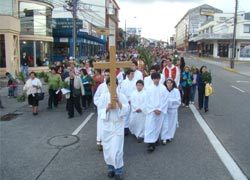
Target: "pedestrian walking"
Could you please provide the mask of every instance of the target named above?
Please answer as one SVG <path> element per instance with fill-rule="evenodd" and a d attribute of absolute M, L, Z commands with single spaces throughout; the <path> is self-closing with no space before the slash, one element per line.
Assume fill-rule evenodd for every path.
<path fill-rule="evenodd" d="M 7 84 L 8 88 L 8 97 L 16 97 L 17 95 L 17 82 L 15 78 L 8 72 L 5 73 L 7 74 L 5 74 L 8 80 Z"/>
<path fill-rule="evenodd" d="M 81 69 L 80 72 L 81 75 L 80 78 L 83 85 L 84 91 L 84 95 L 82 97 L 82 105 L 84 109 L 85 109 L 89 108 L 92 102 L 93 97 L 92 96 L 92 89 L 93 81 L 92 77 L 88 74 L 86 69 Z"/>
<path fill-rule="evenodd" d="M 32 106 L 32 112 L 34 116 L 37 115 L 38 115 L 38 109 L 39 101 L 36 97 L 36 94 L 42 91 L 41 88 L 42 88 L 42 84 L 40 80 L 41 79 L 36 78 L 36 76 L 35 72 L 31 72 L 29 75 L 30 77 L 26 82 L 23 88 L 23 89 L 26 93 L 28 97 L 28 104 Z"/>
<path fill-rule="evenodd" d="M 207 68 L 206 66 L 202 66 L 200 69 L 200 73 L 198 75 L 198 80 L 197 78 L 198 86 L 198 95 L 199 109 L 202 110 L 203 106 L 206 113 L 208 110 L 209 96 L 205 96 L 205 88 L 207 83 L 209 83 L 209 85 L 212 81 L 211 73 L 207 71 L 209 70 Z"/>
<path fill-rule="evenodd" d="M 69 98 L 67 100 L 66 108 L 68 112 L 68 118 L 73 118 L 74 116 L 74 109 L 76 109 L 81 116 L 82 114 L 82 110 L 80 102 L 81 96 L 84 95 L 84 89 L 82 84 L 81 81 L 80 77 L 76 76 L 74 72 L 74 70 L 70 70 L 69 73 L 69 77 L 65 79 L 65 81 L 68 85 L 69 86 L 70 94 Z"/>
<path fill-rule="evenodd" d="M 191 95 L 190 99 L 190 103 L 193 104 L 194 104 L 194 101 L 196 93 L 197 86 L 197 82 L 199 71 L 199 69 L 195 67 L 193 67 L 191 68 L 192 80 Z"/>
<path fill-rule="evenodd" d="M 48 76 L 48 89 L 49 95 L 48 104 L 48 108 L 46 109 L 52 109 L 52 105 L 53 103 L 54 107 L 57 107 L 58 105 L 57 91 L 61 88 L 62 82 L 61 77 L 58 73 L 57 75 L 56 68 L 54 67 L 51 68 L 51 72 Z"/>
<path fill-rule="evenodd" d="M 183 91 L 183 99 L 182 101 L 184 106 L 189 107 L 190 96 L 191 94 L 192 81 L 191 77 L 190 68 L 189 66 L 185 66 L 184 71 L 181 75 L 181 84 Z"/>

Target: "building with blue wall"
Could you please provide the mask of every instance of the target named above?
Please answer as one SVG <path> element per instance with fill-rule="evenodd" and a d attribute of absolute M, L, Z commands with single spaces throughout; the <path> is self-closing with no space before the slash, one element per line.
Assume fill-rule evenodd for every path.
<path fill-rule="evenodd" d="M 53 31 L 53 36 L 54 40 L 53 51 L 54 55 L 53 59 L 56 61 L 60 61 L 64 59 L 66 57 L 72 56 L 73 52 L 72 23 L 72 18 L 54 18 L 53 21 L 54 26 Z M 77 33 L 76 54 L 76 59 L 83 59 L 87 57 L 96 55 L 97 54 L 101 54 L 105 52 L 106 44 L 106 40 L 101 38 L 90 35 L 86 32 L 81 31 L 82 27 L 82 22 L 83 21 L 78 19 L 76 25 L 77 23 Z"/>

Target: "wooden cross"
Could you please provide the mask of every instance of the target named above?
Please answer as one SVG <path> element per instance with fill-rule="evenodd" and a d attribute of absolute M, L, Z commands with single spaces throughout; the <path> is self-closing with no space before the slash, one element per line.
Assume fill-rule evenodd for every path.
<path fill-rule="evenodd" d="M 127 68 L 132 66 L 132 62 L 128 61 L 118 62 L 116 60 L 116 47 L 114 46 L 110 46 L 109 53 L 110 51 L 109 58 L 109 62 L 105 62 L 103 63 L 101 62 L 93 63 L 95 69 L 109 69 L 110 71 L 110 86 L 111 100 L 112 108 L 116 108 L 116 103 L 114 99 L 114 98 L 116 95 L 116 87 L 117 89 L 116 80 L 116 69 L 119 68 Z"/>

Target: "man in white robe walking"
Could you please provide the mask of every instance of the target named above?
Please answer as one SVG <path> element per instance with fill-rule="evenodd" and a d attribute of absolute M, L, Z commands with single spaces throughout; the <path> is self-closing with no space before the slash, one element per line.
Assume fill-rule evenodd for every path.
<path fill-rule="evenodd" d="M 127 77 L 122 83 L 121 85 L 120 92 L 125 95 L 127 99 L 129 104 L 130 104 L 130 100 L 131 98 L 132 92 L 136 90 L 136 80 L 134 78 L 134 71 L 132 69 L 128 69 L 126 73 Z M 125 118 L 124 116 L 125 124 L 125 129 L 124 131 L 126 137 L 129 133 L 129 126 L 130 116 L 131 106 L 129 109 L 129 113 Z"/>
<path fill-rule="evenodd" d="M 98 103 L 100 114 L 100 118 L 103 122 L 103 139 L 102 139 L 104 159 L 108 167 L 108 177 L 113 178 L 115 175 L 116 180 L 123 180 L 123 168 L 124 164 L 123 159 L 124 134 L 124 121 L 123 117 L 127 115 L 129 107 L 128 101 L 124 95 L 118 92 L 115 98 L 116 103 L 116 107 L 113 109 L 111 105 L 110 96 L 110 87 L 107 93 L 101 95 L 99 99 Z M 107 82 L 108 88 L 110 85 L 110 81 L 108 78 Z"/>
<path fill-rule="evenodd" d="M 98 87 L 95 93 L 94 98 L 94 103 L 97 107 L 97 135 L 96 139 L 97 143 L 97 149 L 100 151 L 102 151 L 102 131 L 103 123 L 100 119 L 100 110 L 99 112 L 100 107 L 98 106 L 99 98 L 100 98 L 102 94 L 104 94 L 108 92 L 108 88 L 106 82 L 106 81 L 109 77 L 109 70 L 105 70 L 104 73 L 104 82 L 98 86 Z"/>
<path fill-rule="evenodd" d="M 161 131 L 164 114 L 166 114 L 167 110 L 167 101 L 166 97 L 167 91 L 165 87 L 161 84 L 160 83 L 160 78 L 161 78 L 159 73 L 152 73 L 151 77 L 153 81 L 153 85 L 146 91 L 147 97 L 146 106 L 147 112 L 145 124 L 145 128 L 144 141 L 146 143 L 148 143 L 148 152 L 153 152 L 155 149 L 155 144 L 157 141 L 159 137 Z"/>

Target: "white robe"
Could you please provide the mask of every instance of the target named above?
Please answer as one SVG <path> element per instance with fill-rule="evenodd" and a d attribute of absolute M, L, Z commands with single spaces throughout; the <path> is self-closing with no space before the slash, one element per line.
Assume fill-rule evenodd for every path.
<path fill-rule="evenodd" d="M 166 114 L 167 110 L 167 91 L 166 87 L 161 84 L 157 85 L 159 86 L 152 85 L 146 92 L 147 97 L 146 106 L 147 112 L 145 124 L 144 143 L 155 143 L 158 139 L 161 131 L 164 114 Z M 162 111 L 160 115 L 156 115 L 154 111 L 154 110 L 158 110 Z"/>
<path fill-rule="evenodd" d="M 139 92 L 137 90 L 133 92 L 131 96 L 131 111 L 129 127 L 131 133 L 135 135 L 138 138 L 143 138 L 144 136 L 145 123 L 146 113 L 146 107 L 145 109 L 146 101 L 146 92 L 143 90 Z M 141 108 L 142 112 L 138 113 L 135 111 Z"/>
<path fill-rule="evenodd" d="M 153 85 L 153 80 L 151 79 L 151 75 L 150 75 L 144 78 L 144 86 L 145 90 L 149 88 L 149 87 Z M 165 80 L 165 78 L 163 74 L 159 74 L 161 75 L 160 84 L 163 84 Z"/>
<path fill-rule="evenodd" d="M 129 102 L 131 98 L 132 92 L 136 90 L 136 83 L 135 79 L 131 80 L 129 80 L 128 78 L 124 80 L 121 85 L 120 92 L 125 95 L 128 101 Z M 123 118 L 126 118 L 124 119 L 125 121 L 125 128 L 128 128 L 129 127 L 130 115 L 131 108 L 129 108 L 129 112 L 127 116 Z"/>
<path fill-rule="evenodd" d="M 161 133 L 161 139 L 164 140 L 168 140 L 174 138 L 175 133 L 178 125 L 178 107 L 179 107 L 181 103 L 181 99 L 179 90 L 175 88 L 172 91 L 168 92 L 167 99 L 168 105 L 167 112 L 164 118 Z"/>
<path fill-rule="evenodd" d="M 134 78 L 136 82 L 139 80 L 143 80 L 143 75 L 141 71 L 137 70 L 135 70 L 134 74 Z"/>
<path fill-rule="evenodd" d="M 104 159 L 107 165 L 112 165 L 116 169 L 123 167 L 124 163 L 123 162 L 123 157 L 124 135 L 124 122 L 123 117 L 128 114 L 128 109 L 129 105 L 127 100 L 125 96 L 123 94 L 119 93 L 118 94 L 118 98 L 122 105 L 122 108 L 112 109 L 107 112 L 106 111 L 107 106 L 110 102 L 110 93 L 108 92 L 106 93 L 101 95 L 101 96 L 98 103 L 100 112 L 100 118 L 103 122 L 103 138 L 102 142 L 103 148 Z"/>
<path fill-rule="evenodd" d="M 108 92 L 108 88 L 105 81 L 104 83 L 103 81 L 103 83 L 99 85 L 95 93 L 94 98 L 94 103 L 97 107 L 97 135 L 96 140 L 98 141 L 102 141 L 102 135 L 103 123 L 100 119 L 100 110 L 99 112 L 100 107 L 98 105 L 99 100 L 102 94 L 104 94 Z"/>

